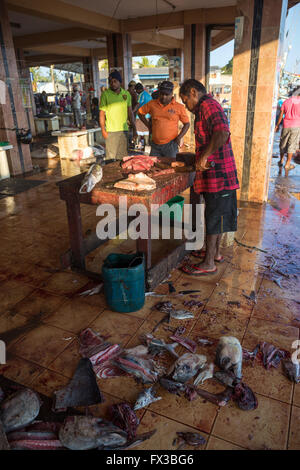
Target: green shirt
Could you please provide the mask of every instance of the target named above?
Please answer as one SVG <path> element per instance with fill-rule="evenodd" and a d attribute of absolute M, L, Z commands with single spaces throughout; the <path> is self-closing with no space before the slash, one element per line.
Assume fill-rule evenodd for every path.
<path fill-rule="evenodd" d="M 131 100 L 131 96 L 129 92 L 121 88 L 119 95 L 110 89 L 105 91 L 101 94 L 100 105 L 100 110 L 105 111 L 106 121 L 106 131 L 109 132 L 127 131 L 128 129 L 127 121 L 128 117 L 128 107 L 132 104 Z"/>

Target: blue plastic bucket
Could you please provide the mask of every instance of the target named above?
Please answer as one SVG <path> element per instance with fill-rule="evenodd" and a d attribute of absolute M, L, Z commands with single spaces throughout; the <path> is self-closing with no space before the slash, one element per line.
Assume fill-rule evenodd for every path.
<path fill-rule="evenodd" d="M 102 269 L 102 274 L 104 285 L 104 291 L 107 303 L 112 310 L 122 313 L 127 313 L 136 311 L 142 308 L 145 302 L 145 265 L 144 256 L 141 252 L 130 255 L 111 253 L 104 261 Z"/>

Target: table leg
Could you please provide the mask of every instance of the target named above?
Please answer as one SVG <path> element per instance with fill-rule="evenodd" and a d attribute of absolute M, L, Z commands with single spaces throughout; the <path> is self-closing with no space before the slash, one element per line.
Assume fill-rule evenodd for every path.
<path fill-rule="evenodd" d="M 81 213 L 80 208 L 79 196 L 76 194 L 69 194 L 66 200 L 70 242 L 72 254 L 72 266 L 81 269 L 85 269 L 85 256 L 84 243 L 82 231 Z"/>
<path fill-rule="evenodd" d="M 141 238 L 137 239 L 137 251 L 144 253 L 145 257 L 145 266 L 147 270 L 151 268 L 152 264 L 151 253 L 152 244 L 151 235 L 151 215 L 152 214 L 148 215 L 148 235 L 147 239 L 143 239 Z"/>

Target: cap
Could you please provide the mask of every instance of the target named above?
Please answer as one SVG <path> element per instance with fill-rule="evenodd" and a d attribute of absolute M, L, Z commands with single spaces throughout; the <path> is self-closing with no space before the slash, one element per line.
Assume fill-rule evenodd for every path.
<path fill-rule="evenodd" d="M 159 91 L 164 92 L 168 94 L 171 94 L 173 92 L 174 86 L 172 82 L 168 81 L 163 81 L 159 87 Z"/>
<path fill-rule="evenodd" d="M 128 85 L 130 87 L 131 86 L 135 86 L 136 84 L 137 83 L 133 80 L 131 80 Z"/>

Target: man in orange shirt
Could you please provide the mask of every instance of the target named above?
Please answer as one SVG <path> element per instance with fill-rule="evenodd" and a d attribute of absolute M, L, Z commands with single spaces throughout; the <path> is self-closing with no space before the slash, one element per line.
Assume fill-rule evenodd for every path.
<path fill-rule="evenodd" d="M 158 99 L 151 100 L 138 110 L 139 119 L 148 127 L 150 135 L 152 132 L 151 156 L 168 157 L 176 158 L 176 156 L 181 140 L 188 130 L 190 126 L 189 120 L 184 106 L 176 102 L 173 96 L 173 84 L 169 81 L 163 81 L 159 88 L 159 95 Z M 184 124 L 180 132 L 178 132 L 178 126 L 179 120 Z M 151 120 L 146 119 L 145 114 L 151 114 Z"/>

